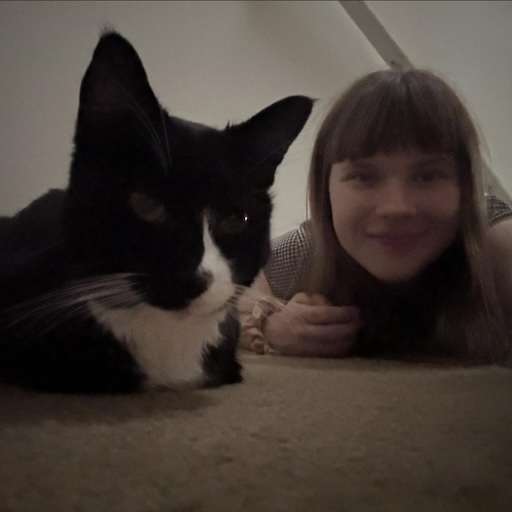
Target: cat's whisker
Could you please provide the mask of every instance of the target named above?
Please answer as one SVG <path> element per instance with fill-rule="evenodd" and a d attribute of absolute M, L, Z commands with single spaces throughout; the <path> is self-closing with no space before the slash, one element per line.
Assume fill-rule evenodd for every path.
<path fill-rule="evenodd" d="M 127 292 L 127 293 L 117 295 L 106 298 L 102 300 L 102 304 L 109 308 L 128 308 L 136 306 L 141 304 L 142 300 L 140 296 L 136 294 Z"/>
<path fill-rule="evenodd" d="M 150 137 L 151 145 L 153 149 L 158 157 L 163 168 L 167 169 L 165 154 L 160 147 L 161 143 L 155 130 L 150 121 L 142 110 L 140 110 L 140 107 L 137 109 L 130 105 L 130 109 L 136 114 L 136 116 L 139 120 L 146 129 L 148 134 Z"/>
<path fill-rule="evenodd" d="M 71 287 L 67 290 L 70 296 L 74 295 L 81 296 L 90 293 L 100 293 L 105 292 L 107 293 L 115 291 L 134 291 L 128 283 L 119 283 L 115 281 L 105 282 L 100 284 L 84 285 L 75 286 Z"/>
<path fill-rule="evenodd" d="M 71 308 L 69 308 L 63 311 L 55 311 L 53 315 L 39 319 L 38 322 L 46 322 L 46 330 L 42 332 L 49 332 L 63 323 L 69 321 L 77 322 L 77 320 L 84 321 L 92 316 L 88 304 L 84 303 L 80 303 Z"/>
<path fill-rule="evenodd" d="M 131 291 L 135 293 L 129 282 L 126 281 L 126 278 L 135 274 L 119 274 L 119 276 L 113 275 L 96 278 L 87 278 L 72 282 L 66 287 L 41 295 L 34 299 L 25 303 L 21 303 L 13 308 L 23 307 L 40 303 L 46 304 L 53 299 L 65 298 L 69 300 L 73 298 L 79 299 L 88 293 L 105 291 L 107 294 L 116 291 Z"/>
<path fill-rule="evenodd" d="M 282 148 L 281 147 L 277 147 L 272 151 L 270 152 L 260 160 L 251 168 L 244 174 L 244 178 L 248 178 L 253 172 L 257 171 L 258 167 L 264 163 L 273 156 L 278 153 L 282 152 Z"/>
<path fill-rule="evenodd" d="M 107 304 L 111 307 L 128 307 L 139 304 L 141 300 L 140 296 L 126 279 L 135 274 L 123 273 L 82 279 L 63 288 L 40 296 L 33 300 L 18 304 L 5 312 L 10 314 L 15 313 L 15 319 L 12 324 L 24 323 L 28 320 L 50 320 L 55 315 L 60 322 L 65 318 L 72 317 L 81 312 L 89 312 L 88 304 L 92 301 L 100 301 Z"/>
<path fill-rule="evenodd" d="M 34 319 L 34 323 L 38 323 L 39 325 L 46 326 L 46 330 L 41 330 L 41 332 L 47 332 L 51 330 L 55 327 L 71 319 L 75 320 L 80 317 L 87 318 L 90 316 L 90 311 L 86 304 L 80 303 L 74 305 L 63 310 L 53 310 L 50 315 L 37 317 Z"/>
<path fill-rule="evenodd" d="M 152 147 L 159 158 L 165 170 L 167 168 L 165 160 L 165 155 L 161 149 L 161 142 L 158 136 L 158 133 L 152 124 L 145 111 L 123 85 L 120 81 L 115 81 L 116 84 L 119 90 L 129 102 L 128 106 L 132 112 L 136 115 L 136 117 L 142 124 L 150 137 Z"/>
<path fill-rule="evenodd" d="M 161 149 L 162 143 L 155 128 L 143 108 L 138 103 L 136 99 L 119 83 L 118 86 L 130 103 L 129 108 L 135 113 L 137 118 L 147 130 L 152 142 L 152 146 L 160 160 L 161 163 L 164 169 L 167 169 L 165 154 Z M 169 168 L 171 164 L 169 160 Z M 167 137 L 166 139 L 165 139 L 168 144 Z M 166 136 L 165 130 L 164 132 Z"/>
<path fill-rule="evenodd" d="M 24 315 L 18 317 L 9 325 L 14 326 L 24 326 L 37 327 L 40 334 L 44 334 L 63 322 L 73 318 L 75 318 L 84 312 L 89 314 L 89 310 L 85 304 L 80 303 L 78 304 L 74 304 L 73 307 L 68 306 L 66 309 L 57 309 L 53 308 L 48 310 L 45 314 L 40 314 L 34 315 L 32 311 L 29 311 Z"/>
<path fill-rule="evenodd" d="M 163 130 L 164 136 L 165 146 L 166 148 L 168 161 L 169 169 L 172 167 L 172 160 L 169 143 L 169 139 L 167 131 L 167 126 L 165 120 L 163 107 L 160 107 L 160 113 Z"/>
<path fill-rule="evenodd" d="M 84 308 L 85 303 L 74 301 L 62 301 L 45 304 L 36 308 L 27 307 L 22 310 L 22 312 L 17 313 L 16 317 L 10 322 L 10 326 L 27 323 L 29 321 L 33 323 L 54 317 L 58 318 L 60 322 L 63 318 L 64 312 L 69 312 L 77 308 Z"/>

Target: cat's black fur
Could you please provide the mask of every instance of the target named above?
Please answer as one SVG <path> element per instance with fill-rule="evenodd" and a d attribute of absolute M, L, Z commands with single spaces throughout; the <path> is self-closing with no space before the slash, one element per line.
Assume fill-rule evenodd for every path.
<path fill-rule="evenodd" d="M 53 189 L 11 218 L 0 220 L 0 370 L 2 379 L 38 389 L 65 392 L 126 392 L 152 387 L 214 386 L 242 380 L 236 350 L 239 330 L 234 301 L 242 286 L 249 286 L 268 257 L 271 201 L 268 191 L 273 182 L 275 170 L 311 113 L 312 100 L 296 95 L 273 104 L 245 122 L 219 130 L 168 115 L 153 94 L 140 59 L 131 45 L 119 33 L 103 33 L 82 82 L 69 183 L 65 191 Z M 218 280 L 229 275 L 224 289 Z"/>

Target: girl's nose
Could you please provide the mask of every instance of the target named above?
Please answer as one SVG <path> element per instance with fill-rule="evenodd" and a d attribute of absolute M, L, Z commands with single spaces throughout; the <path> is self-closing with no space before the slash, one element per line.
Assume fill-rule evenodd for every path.
<path fill-rule="evenodd" d="M 408 187 L 406 183 L 398 182 L 391 182 L 384 187 L 379 192 L 376 209 L 378 214 L 384 216 L 412 216 L 416 214 L 416 209 L 413 191 Z"/>

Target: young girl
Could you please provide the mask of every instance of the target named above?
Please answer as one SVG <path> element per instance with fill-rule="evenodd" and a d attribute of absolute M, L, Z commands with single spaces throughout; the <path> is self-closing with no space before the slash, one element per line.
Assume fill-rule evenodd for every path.
<path fill-rule="evenodd" d="M 476 129 L 460 99 L 446 83 L 430 72 L 389 70 L 372 73 L 357 81 L 339 97 L 321 125 L 313 150 L 308 187 L 310 219 L 297 229 L 274 240 L 271 259 L 252 289 L 267 296 L 255 304 L 252 314 L 242 320 L 241 346 L 257 352 L 301 356 L 455 357 L 483 361 L 499 361 L 506 357 L 511 348 L 510 321 L 512 294 L 512 212 L 504 202 L 484 194 L 482 163 Z"/>

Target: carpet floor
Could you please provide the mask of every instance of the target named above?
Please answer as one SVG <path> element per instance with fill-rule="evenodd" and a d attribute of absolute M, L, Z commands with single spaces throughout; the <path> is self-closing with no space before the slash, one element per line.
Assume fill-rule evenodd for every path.
<path fill-rule="evenodd" d="M 493 366 L 463 367 L 435 364 L 350 359 L 344 360 L 298 359 L 243 353 L 244 383 L 207 390 L 114 396 L 67 396 L 32 393 L 12 388 L 0 388 L 0 512 L 170 512 L 286 512 L 351 511 L 436 512 L 512 512 L 512 370 Z"/>

